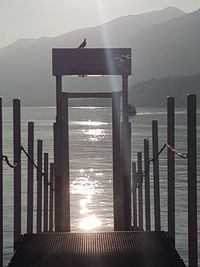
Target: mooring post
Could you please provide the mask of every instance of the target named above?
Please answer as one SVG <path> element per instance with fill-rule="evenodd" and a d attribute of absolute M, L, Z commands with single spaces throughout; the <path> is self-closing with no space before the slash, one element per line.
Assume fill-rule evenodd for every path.
<path fill-rule="evenodd" d="M 154 186 L 154 207 L 155 225 L 155 231 L 160 231 L 161 229 L 160 210 L 160 192 L 159 173 L 159 169 L 158 144 L 158 121 L 154 120 L 153 122 L 152 120 L 152 139 L 153 157 L 153 168 Z"/>
<path fill-rule="evenodd" d="M 128 109 L 128 76 L 125 72 L 122 76 L 122 171 L 123 187 L 122 185 L 123 193 L 123 230 L 130 230 L 131 228 L 131 126 L 129 122 Z"/>
<path fill-rule="evenodd" d="M 2 97 L 0 97 L 0 266 L 3 266 L 3 133 L 2 110 Z"/>
<path fill-rule="evenodd" d="M 142 163 L 142 154 L 143 153 L 139 152 L 137 154 L 138 171 L 138 182 L 137 180 L 138 186 L 138 207 L 139 223 L 139 229 L 142 230 L 143 230 L 143 188 L 142 183 L 143 185 L 143 180 Z"/>
<path fill-rule="evenodd" d="M 33 233 L 33 200 L 34 182 L 33 178 L 34 176 L 34 167 L 32 163 L 34 160 L 34 123 L 32 122 L 28 122 L 28 153 L 29 157 L 27 160 L 27 171 L 28 169 L 27 176 L 27 233 Z"/>
<path fill-rule="evenodd" d="M 196 122 L 196 95 L 188 95 L 187 98 L 187 143 L 188 165 L 188 245 L 189 267 L 198 267 L 198 256 L 197 233 L 197 148 L 196 133 L 197 129 Z"/>
<path fill-rule="evenodd" d="M 37 215 L 36 228 L 36 232 L 39 233 L 42 231 L 42 175 L 43 167 L 42 169 L 43 164 L 42 163 L 43 147 L 42 140 L 37 140 L 37 176 Z"/>
<path fill-rule="evenodd" d="M 44 176 L 43 181 L 44 195 L 43 202 L 44 200 L 43 205 L 43 231 L 46 232 L 48 231 L 48 182 L 49 184 L 48 177 L 49 177 L 48 170 L 49 162 L 48 157 L 48 153 L 44 153 Z"/>
<path fill-rule="evenodd" d="M 54 208 L 52 207 L 54 207 L 53 203 L 54 199 L 54 164 L 52 163 L 50 163 L 50 185 L 49 202 L 49 231 L 52 232 L 53 230 L 53 212 Z"/>
<path fill-rule="evenodd" d="M 150 199 L 150 176 L 149 155 L 149 141 L 148 139 L 144 139 L 144 170 L 145 188 L 145 215 L 146 231 L 150 231 L 151 229 L 151 216 Z"/>
<path fill-rule="evenodd" d="M 167 166 L 168 186 L 168 233 L 170 238 L 174 245 L 175 245 L 175 159 L 174 154 L 169 148 L 167 151 Z M 167 142 L 170 146 L 174 148 L 175 144 L 175 131 L 174 116 L 175 118 L 174 109 L 174 97 L 168 97 L 167 100 Z"/>
<path fill-rule="evenodd" d="M 122 183 L 121 162 L 121 158 L 120 139 L 120 92 L 113 92 L 112 95 L 112 124 L 113 154 L 113 192 L 114 214 L 114 230 L 117 231 L 122 230 Z"/>
<path fill-rule="evenodd" d="M 132 162 L 132 183 L 133 189 L 132 194 L 133 198 L 132 196 L 133 204 L 133 228 L 136 229 L 137 229 L 137 180 L 136 163 L 134 162 Z"/>
<path fill-rule="evenodd" d="M 14 147 L 13 145 L 14 151 L 13 150 L 14 156 L 14 162 L 15 166 L 14 171 L 14 250 L 15 250 L 21 238 L 21 116 L 20 103 L 20 99 L 13 99 L 13 139 Z"/>

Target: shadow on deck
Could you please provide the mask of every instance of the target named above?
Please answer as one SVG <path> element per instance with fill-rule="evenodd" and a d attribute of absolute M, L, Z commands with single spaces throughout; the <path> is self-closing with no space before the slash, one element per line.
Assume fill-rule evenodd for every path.
<path fill-rule="evenodd" d="M 22 240 L 11 261 L 8 267 L 20 267 L 24 266 L 29 267 L 35 267 L 50 266 L 59 267 L 63 266 L 70 267 L 74 266 L 78 267 L 91 266 L 111 266 L 115 267 L 119 266 L 156 267 L 186 267 L 180 258 L 174 247 L 169 240 L 165 232 L 109 232 L 107 233 L 48 233 L 24 235 Z"/>

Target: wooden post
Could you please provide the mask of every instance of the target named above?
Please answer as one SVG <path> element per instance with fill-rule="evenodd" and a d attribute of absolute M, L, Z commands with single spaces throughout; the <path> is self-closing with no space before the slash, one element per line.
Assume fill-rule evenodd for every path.
<path fill-rule="evenodd" d="M 44 153 L 44 177 L 43 181 L 44 195 L 43 202 L 44 200 L 43 205 L 43 231 L 46 232 L 48 231 L 48 164 L 49 166 L 48 159 L 48 153 Z"/>
<path fill-rule="evenodd" d="M 139 221 L 139 229 L 142 230 L 143 230 L 143 188 L 142 183 L 143 185 L 143 180 L 142 163 L 142 153 L 140 152 L 137 153 L 138 170 L 138 182 L 137 180 L 138 184 L 138 205 Z"/>
<path fill-rule="evenodd" d="M 0 97 L 0 266 L 3 266 L 3 157 L 3 137 L 2 114 L 2 97 Z"/>
<path fill-rule="evenodd" d="M 170 238 L 174 245 L 175 245 L 175 159 L 174 154 L 169 148 L 167 151 L 167 165 L 168 185 L 168 233 Z M 174 109 L 174 97 L 168 97 L 167 100 L 167 142 L 170 146 L 174 148 L 175 144 L 175 139 L 174 132 L 175 134 L 174 116 L 175 118 Z"/>
<path fill-rule="evenodd" d="M 153 156 L 154 159 L 153 164 L 153 168 L 154 186 L 154 206 L 155 224 L 155 231 L 160 231 L 161 229 L 160 210 L 160 194 L 159 175 L 159 169 L 158 144 L 158 123 L 155 119 L 153 122 L 152 120 L 152 138 Z"/>
<path fill-rule="evenodd" d="M 53 232 L 53 209 L 54 193 L 54 164 L 52 163 L 50 163 L 50 189 L 49 204 L 49 231 L 52 232 Z"/>
<path fill-rule="evenodd" d="M 37 143 L 37 167 L 38 165 L 37 174 L 37 218 L 36 229 L 37 233 L 40 233 L 42 230 L 42 158 L 43 152 L 42 154 L 43 147 L 42 149 L 43 143 L 42 145 L 42 140 L 38 140 Z"/>
<path fill-rule="evenodd" d="M 14 169 L 14 250 L 15 250 L 21 238 L 21 118 L 20 103 L 20 99 L 14 99 L 13 102 L 13 129 L 14 157 L 14 164 L 16 164 L 16 166 Z"/>
<path fill-rule="evenodd" d="M 131 228 L 131 126 L 128 120 L 128 76 L 125 72 L 122 76 L 122 175 L 123 183 L 122 187 L 123 193 L 123 230 L 130 230 Z"/>
<path fill-rule="evenodd" d="M 136 230 L 137 228 L 137 178 L 136 167 L 136 163 L 134 162 L 132 162 L 132 177 L 133 193 L 133 199 L 132 197 L 133 201 L 133 230 Z"/>
<path fill-rule="evenodd" d="M 196 122 L 196 95 L 188 95 L 187 98 L 187 138 L 188 146 L 187 144 L 188 154 L 188 243 L 189 263 L 189 267 L 198 267 L 198 261 L 197 228 L 197 148 L 196 133 L 197 129 Z"/>
<path fill-rule="evenodd" d="M 63 208 L 62 213 L 62 231 L 65 231 L 70 232 L 70 187 L 69 166 L 69 128 L 68 107 L 68 97 L 66 98 L 62 98 L 62 156 L 61 160 L 62 164 L 62 204 Z"/>
<path fill-rule="evenodd" d="M 151 231 L 151 216 L 150 199 L 150 176 L 149 155 L 149 141 L 148 139 L 144 139 L 144 166 L 145 174 L 144 172 L 145 182 L 145 217 L 146 227 L 146 231 Z"/>
<path fill-rule="evenodd" d="M 112 124 L 113 154 L 113 192 L 114 214 L 114 230 L 117 231 L 122 230 L 122 186 L 121 165 L 121 159 L 120 138 L 120 96 L 119 92 L 114 92 L 112 98 Z"/>
<path fill-rule="evenodd" d="M 33 180 L 34 174 L 34 167 L 31 161 L 32 160 L 33 162 L 34 158 L 34 123 L 32 122 L 28 122 L 28 154 L 30 158 L 30 159 L 27 160 L 27 167 L 28 171 L 27 176 L 27 199 L 27 233 L 33 233 L 33 194 L 34 184 Z"/>

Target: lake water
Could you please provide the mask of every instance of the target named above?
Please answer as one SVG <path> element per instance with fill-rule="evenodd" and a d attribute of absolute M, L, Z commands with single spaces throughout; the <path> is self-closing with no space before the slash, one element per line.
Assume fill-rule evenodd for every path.
<path fill-rule="evenodd" d="M 107 107 L 81 107 L 79 108 L 70 108 L 70 162 L 71 206 L 71 225 L 72 231 L 80 232 L 85 231 L 113 231 L 113 200 L 112 177 L 112 119 L 111 108 Z M 176 158 L 176 247 L 181 256 L 187 263 L 187 159 Z M 132 124 L 132 160 L 136 159 L 136 153 L 143 150 L 143 142 L 144 138 L 149 138 L 151 142 L 151 121 L 157 119 L 159 124 L 159 147 L 161 148 L 166 141 L 166 111 L 162 108 L 137 108 L 138 114 L 130 120 Z M 35 125 L 35 150 L 36 152 L 37 139 L 43 139 L 44 151 L 49 153 L 50 162 L 53 162 L 53 133 L 52 126 L 55 119 L 55 108 L 32 108 L 24 107 L 22 110 L 22 144 L 27 150 L 27 121 L 33 121 Z M 12 254 L 13 232 L 13 171 L 4 162 L 4 249 L 5 265 L 7 264 Z M 166 150 L 160 156 L 161 218 L 162 230 L 167 230 L 167 201 Z M 182 153 L 187 152 L 186 135 L 186 111 L 183 109 L 176 109 L 176 149 Z M 13 163 L 12 152 L 12 108 L 4 108 L 3 113 L 4 145 L 3 152 Z M 26 198 L 27 176 L 26 171 L 27 161 L 26 157 L 22 155 L 22 224 L 22 233 L 26 231 Z M 200 131 L 200 117 L 198 112 L 198 163 L 200 163 L 199 151 Z M 153 212 L 153 197 L 151 191 L 152 223 L 154 227 Z M 198 200 L 200 196 L 199 192 L 200 184 L 199 175 L 198 177 Z M 36 214 L 36 206 L 34 206 L 34 214 Z M 198 211 L 200 211 L 200 205 L 198 205 Z M 34 195 L 36 201 L 36 191 Z"/>

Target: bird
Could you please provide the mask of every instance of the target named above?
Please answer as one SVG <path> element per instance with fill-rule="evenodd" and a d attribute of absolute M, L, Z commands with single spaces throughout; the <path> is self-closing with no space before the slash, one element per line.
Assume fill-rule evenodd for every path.
<path fill-rule="evenodd" d="M 78 48 L 84 48 L 85 47 L 87 43 L 86 44 L 86 39 L 85 37 L 83 41 Z"/>

